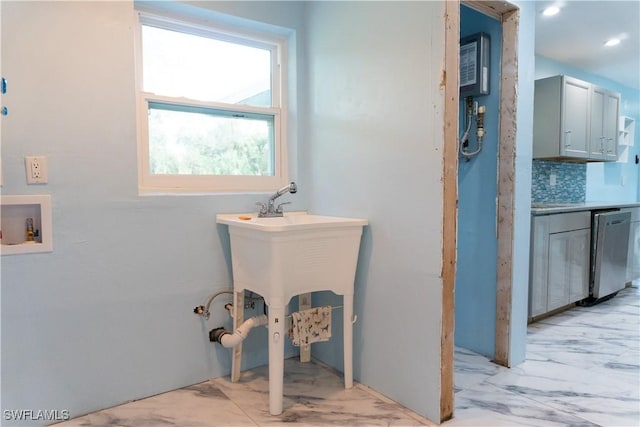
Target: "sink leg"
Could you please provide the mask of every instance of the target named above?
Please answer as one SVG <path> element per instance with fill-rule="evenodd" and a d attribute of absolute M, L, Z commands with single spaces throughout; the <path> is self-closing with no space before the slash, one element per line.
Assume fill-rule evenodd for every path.
<path fill-rule="evenodd" d="M 285 308 L 269 306 L 269 342 L 268 346 L 269 354 L 269 407 L 271 415 L 278 415 L 282 413 L 283 407 L 283 387 L 284 365 L 285 313 Z"/>
<path fill-rule="evenodd" d="M 233 325 L 234 332 L 244 321 L 244 291 L 234 292 L 234 299 L 233 306 L 234 308 Z M 233 349 L 232 363 L 231 380 L 233 382 L 238 382 L 240 378 L 242 353 L 242 343 L 240 343 L 235 347 Z"/>
<path fill-rule="evenodd" d="M 353 294 L 345 294 L 343 297 L 343 327 L 344 351 L 344 376 L 345 388 L 348 389 L 353 387 L 353 358 L 352 354 L 353 344 Z"/>

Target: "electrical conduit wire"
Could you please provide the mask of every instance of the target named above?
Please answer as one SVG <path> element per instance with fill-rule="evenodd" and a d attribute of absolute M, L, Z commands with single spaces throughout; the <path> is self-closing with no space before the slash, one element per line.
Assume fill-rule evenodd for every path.
<path fill-rule="evenodd" d="M 470 96 L 465 99 L 466 105 L 466 128 L 464 133 L 460 139 L 459 146 L 460 154 L 468 160 L 472 157 L 476 155 L 482 150 L 484 133 L 484 115 L 486 108 L 484 105 L 478 107 L 476 119 L 477 125 L 477 139 L 478 143 L 476 151 L 470 152 L 465 150 L 465 145 L 467 142 L 474 114 L 474 109 L 473 98 Z"/>
<path fill-rule="evenodd" d="M 463 156 L 467 156 L 467 154 L 464 148 L 464 144 L 468 141 L 468 137 L 469 133 L 471 127 L 472 117 L 471 115 L 467 115 L 466 118 L 466 127 L 465 131 L 460 140 L 459 148 L 460 152 Z"/>
<path fill-rule="evenodd" d="M 463 149 L 462 144 L 460 147 L 460 151 L 463 156 L 468 159 L 478 154 L 482 150 L 483 142 L 483 137 L 482 135 L 478 135 L 478 146 L 476 150 L 472 152 L 468 152 Z M 480 132 L 480 129 L 477 131 Z"/>

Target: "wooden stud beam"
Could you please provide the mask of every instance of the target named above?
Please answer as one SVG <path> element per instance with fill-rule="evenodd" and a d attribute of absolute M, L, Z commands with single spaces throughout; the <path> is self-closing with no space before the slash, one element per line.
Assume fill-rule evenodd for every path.
<path fill-rule="evenodd" d="M 459 70 L 459 49 L 460 9 L 459 2 L 447 1 L 445 8 L 445 65 L 441 82 L 441 87 L 444 91 L 444 144 L 443 155 L 444 159 L 443 180 L 443 209 L 442 286 L 441 352 L 440 405 L 440 423 L 452 418 L 454 409 L 454 324 L 455 316 L 454 307 L 455 299 L 454 295 L 456 260 L 457 212 L 458 137 Z"/>

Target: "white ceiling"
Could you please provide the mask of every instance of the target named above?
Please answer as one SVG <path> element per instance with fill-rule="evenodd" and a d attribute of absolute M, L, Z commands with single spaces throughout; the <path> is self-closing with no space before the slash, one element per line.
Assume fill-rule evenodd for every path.
<path fill-rule="evenodd" d="M 612 80 L 631 88 L 640 89 L 640 0 L 614 1 L 597 0 L 589 1 L 567 0 L 563 1 L 535 1 L 537 11 L 535 35 L 535 46 L 536 54 L 570 65 L 574 67 Z M 560 13 L 551 17 L 544 17 L 541 12 L 547 7 L 554 4 L 560 7 Z M 612 47 L 604 47 L 605 41 L 615 36 L 622 40 L 619 45 Z"/>

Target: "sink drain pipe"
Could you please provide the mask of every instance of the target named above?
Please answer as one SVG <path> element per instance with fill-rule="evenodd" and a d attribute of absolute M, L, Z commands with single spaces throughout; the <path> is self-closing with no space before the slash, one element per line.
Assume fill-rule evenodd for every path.
<path fill-rule="evenodd" d="M 267 325 L 268 323 L 268 319 L 266 315 L 260 315 L 248 319 L 237 328 L 232 335 L 223 327 L 215 328 L 209 332 L 209 338 L 210 342 L 218 342 L 226 348 L 233 348 L 243 341 L 248 335 L 251 329 L 256 326 Z"/>

